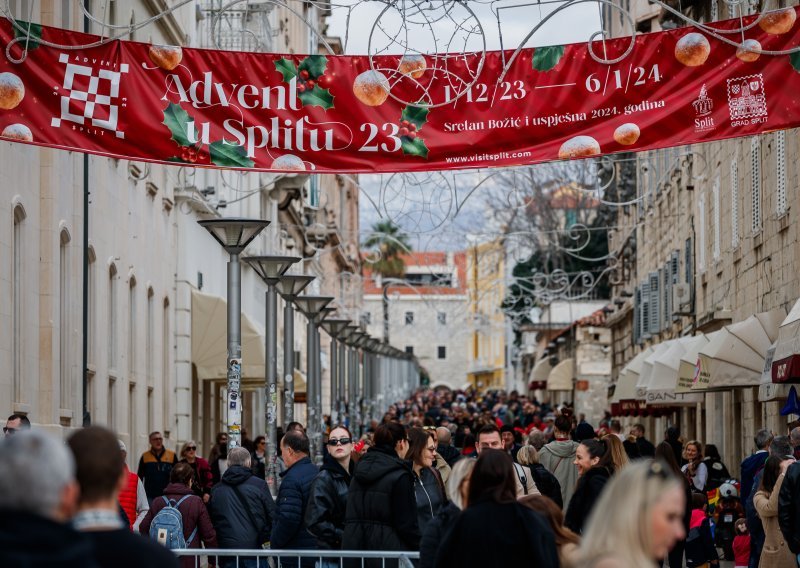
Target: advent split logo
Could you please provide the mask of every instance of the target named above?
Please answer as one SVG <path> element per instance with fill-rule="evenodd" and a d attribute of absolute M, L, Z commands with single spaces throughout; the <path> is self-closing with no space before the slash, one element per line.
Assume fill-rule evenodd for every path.
<path fill-rule="evenodd" d="M 62 53 L 59 57 L 59 62 L 66 64 L 60 103 L 60 117 L 51 119 L 51 126 L 59 128 L 64 120 L 73 123 L 73 130 L 104 136 L 105 131 L 113 132 L 117 138 L 124 138 L 124 132 L 118 130 L 119 106 L 125 106 L 126 98 L 119 98 L 121 75 L 128 72 L 128 64 L 120 64 Z"/>
<path fill-rule="evenodd" d="M 713 113 L 714 101 L 708 95 L 706 85 L 702 85 L 698 98 L 692 102 L 696 115 L 694 122 L 695 126 L 695 130 L 699 132 L 713 129 L 715 126 L 713 117 L 709 115 Z"/>
<path fill-rule="evenodd" d="M 727 80 L 727 85 L 729 109 L 732 126 L 740 126 L 765 123 L 768 117 L 767 102 L 762 73 Z"/>

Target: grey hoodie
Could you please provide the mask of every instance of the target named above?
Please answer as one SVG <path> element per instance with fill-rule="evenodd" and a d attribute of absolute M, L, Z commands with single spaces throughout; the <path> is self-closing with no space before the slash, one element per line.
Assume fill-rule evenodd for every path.
<path fill-rule="evenodd" d="M 563 502 L 563 508 L 566 510 L 573 494 L 579 476 L 577 468 L 574 464 L 577 448 L 580 443 L 570 440 L 563 441 L 554 441 L 543 446 L 539 453 L 539 462 L 558 479 L 561 487 Z"/>

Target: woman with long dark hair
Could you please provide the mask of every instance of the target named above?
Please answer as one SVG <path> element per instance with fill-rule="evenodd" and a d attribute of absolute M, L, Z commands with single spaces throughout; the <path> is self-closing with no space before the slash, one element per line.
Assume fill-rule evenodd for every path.
<path fill-rule="evenodd" d="M 555 542 L 558 552 L 560 568 L 576 568 L 578 559 L 578 549 L 580 542 L 580 537 L 563 525 L 564 515 L 561 509 L 552 499 L 542 495 L 529 495 L 519 499 L 520 503 L 542 515 L 553 531 L 555 536 Z"/>
<path fill-rule="evenodd" d="M 516 498 L 516 476 L 510 456 L 501 450 L 483 450 L 479 456 L 471 474 L 467 496 L 467 507 L 455 521 L 439 549 L 436 560 L 437 568 L 464 568 L 513 565 L 524 559 L 526 564 L 540 568 L 557 568 L 558 558 L 553 532 L 541 516 L 518 502 Z"/>
<path fill-rule="evenodd" d="M 611 453 L 608 444 L 605 440 L 588 439 L 581 442 L 576 451 L 576 456 L 574 462 L 580 476 L 576 485 L 575 491 L 566 511 L 565 525 L 574 532 L 580 535 L 591 512 L 602 492 L 612 473 Z"/>
<path fill-rule="evenodd" d="M 436 462 L 436 440 L 434 431 L 417 428 L 412 428 L 408 431 L 409 445 L 406 460 L 410 462 L 414 476 L 414 486 L 417 509 L 417 518 L 420 534 L 424 534 L 428 523 L 435 518 L 446 501 L 444 483 L 439 473 L 433 469 Z"/>
<path fill-rule="evenodd" d="M 353 470 L 351 456 L 353 448 L 353 440 L 349 429 L 340 425 L 331 430 L 327 443 L 328 451 L 323 458 L 323 464 L 310 489 L 310 494 L 305 514 L 305 521 L 308 531 L 317 537 L 320 549 L 340 549 L 345 525 L 345 516 L 348 492 Z"/>
<path fill-rule="evenodd" d="M 770 455 L 765 464 L 760 485 L 754 497 L 754 505 L 764 527 L 765 539 L 760 558 L 759 565 L 772 568 L 797 568 L 795 556 L 789 548 L 780 529 L 778 519 L 778 497 L 785 477 L 786 469 L 795 461 L 791 459 L 783 459 Z"/>

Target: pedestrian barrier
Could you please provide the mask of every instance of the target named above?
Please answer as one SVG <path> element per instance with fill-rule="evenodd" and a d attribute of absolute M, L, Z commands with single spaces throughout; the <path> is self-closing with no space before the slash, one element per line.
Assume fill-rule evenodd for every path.
<path fill-rule="evenodd" d="M 211 563 L 226 568 L 302 568 L 304 558 L 313 561 L 315 568 L 413 568 L 412 560 L 419 559 L 419 552 L 397 551 L 352 551 L 330 550 L 291 550 L 251 549 L 181 549 L 172 551 L 180 558 L 194 558 L 193 568 L 201 568 L 209 565 L 209 558 Z"/>

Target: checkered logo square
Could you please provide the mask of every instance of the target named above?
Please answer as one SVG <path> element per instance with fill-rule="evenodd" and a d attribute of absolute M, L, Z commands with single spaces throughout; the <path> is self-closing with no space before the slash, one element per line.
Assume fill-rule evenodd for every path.
<path fill-rule="evenodd" d="M 113 131 L 118 138 L 124 138 L 124 132 L 117 130 L 119 110 L 118 100 L 121 75 L 128 72 L 128 64 L 121 64 L 119 72 L 106 69 L 97 70 L 90 67 L 69 62 L 69 55 L 61 53 L 58 61 L 66 64 L 63 88 L 69 93 L 61 96 L 60 107 L 61 117 L 52 119 L 51 126 L 60 127 L 63 120 L 82 125 L 101 128 Z"/>

